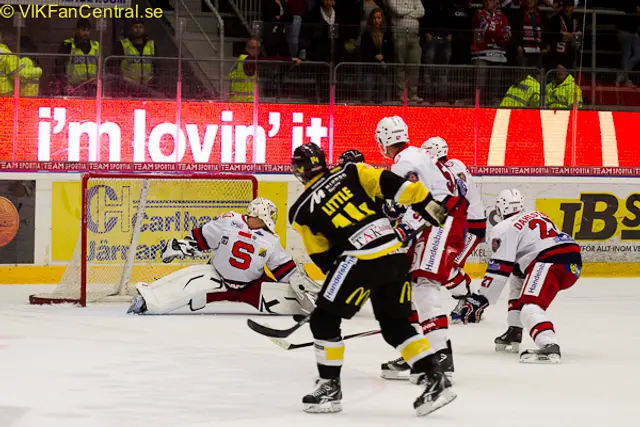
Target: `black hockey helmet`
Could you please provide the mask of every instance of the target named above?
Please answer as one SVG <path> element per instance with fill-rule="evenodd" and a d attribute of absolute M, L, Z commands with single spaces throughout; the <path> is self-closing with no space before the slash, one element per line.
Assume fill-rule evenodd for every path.
<path fill-rule="evenodd" d="M 348 163 L 364 163 L 365 159 L 364 154 L 357 150 L 353 149 L 352 150 L 348 150 L 341 154 L 338 159 L 338 164 L 341 165 Z"/>
<path fill-rule="evenodd" d="M 295 149 L 293 154 L 291 166 L 293 174 L 304 184 L 308 182 L 314 177 L 328 171 L 325 154 L 321 148 L 314 143 L 310 143 L 299 146 Z"/>

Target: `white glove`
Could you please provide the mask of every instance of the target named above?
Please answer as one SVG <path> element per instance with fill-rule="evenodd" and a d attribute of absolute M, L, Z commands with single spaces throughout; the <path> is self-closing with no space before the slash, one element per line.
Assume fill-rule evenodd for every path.
<path fill-rule="evenodd" d="M 202 252 L 198 248 L 197 242 L 191 236 L 187 236 L 184 240 L 170 239 L 162 249 L 161 257 L 164 263 L 170 263 L 176 258 L 181 260 L 187 257 L 197 257 L 202 256 Z"/>

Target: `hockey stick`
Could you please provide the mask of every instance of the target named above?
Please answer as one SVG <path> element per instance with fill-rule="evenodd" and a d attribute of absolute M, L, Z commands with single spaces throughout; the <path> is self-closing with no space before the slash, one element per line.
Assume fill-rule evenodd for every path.
<path fill-rule="evenodd" d="M 269 338 L 272 342 L 280 347 L 285 350 L 293 350 L 313 346 L 315 342 L 308 342 L 297 344 L 291 343 L 284 339 L 280 338 Z M 381 333 L 381 330 L 373 330 L 369 331 L 357 333 L 344 336 L 342 340 L 365 337 L 375 335 Z"/>
<path fill-rule="evenodd" d="M 262 325 L 250 319 L 247 320 L 247 324 L 250 329 L 259 334 L 266 336 L 270 338 L 285 338 L 289 336 L 309 321 L 311 315 L 309 314 L 292 327 L 287 329 L 283 330 L 274 329 L 264 325 Z"/>

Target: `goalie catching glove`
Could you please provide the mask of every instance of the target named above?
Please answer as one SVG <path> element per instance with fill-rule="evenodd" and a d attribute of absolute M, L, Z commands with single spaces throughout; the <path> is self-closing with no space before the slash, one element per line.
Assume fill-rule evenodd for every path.
<path fill-rule="evenodd" d="M 176 258 L 181 260 L 187 257 L 193 258 L 194 257 L 200 257 L 204 254 L 199 250 L 196 240 L 190 235 L 185 237 L 185 239 L 181 240 L 173 238 L 169 240 L 163 248 L 161 256 L 164 263 L 170 263 Z"/>

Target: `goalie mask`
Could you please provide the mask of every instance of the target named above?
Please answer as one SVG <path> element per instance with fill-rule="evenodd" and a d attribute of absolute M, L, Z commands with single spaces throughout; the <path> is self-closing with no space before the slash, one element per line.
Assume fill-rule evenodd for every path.
<path fill-rule="evenodd" d="M 446 141 L 441 137 L 437 136 L 438 137 L 432 137 L 426 140 L 421 146 L 421 148 L 425 149 L 435 157 L 439 160 L 448 157 L 448 145 Z"/>
<path fill-rule="evenodd" d="M 250 202 L 247 209 L 247 216 L 258 218 L 263 221 L 266 226 L 271 232 L 275 233 L 275 227 L 277 219 L 277 206 L 271 201 L 261 197 L 259 197 Z"/>
<path fill-rule="evenodd" d="M 496 200 L 495 206 L 499 217 L 504 220 L 505 219 L 524 210 L 524 205 L 522 196 L 518 189 L 505 189 L 500 192 Z"/>

